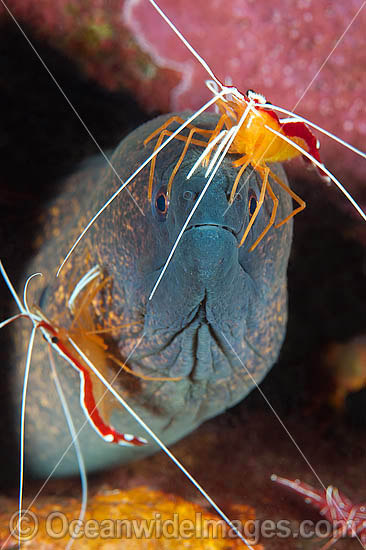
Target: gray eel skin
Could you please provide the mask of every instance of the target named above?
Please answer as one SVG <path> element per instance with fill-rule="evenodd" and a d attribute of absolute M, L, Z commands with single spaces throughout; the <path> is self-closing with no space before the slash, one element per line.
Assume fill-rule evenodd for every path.
<path fill-rule="evenodd" d="M 286 272 L 292 236 L 292 223 L 270 230 L 254 251 L 248 249 L 267 224 L 272 207 L 272 200 L 267 198 L 244 245 L 238 249 L 238 242 L 249 221 L 249 201 L 253 193 L 258 197 L 262 179 L 249 167 L 243 175 L 239 199 L 228 210 L 228 198 L 237 169 L 233 169 L 231 156 L 226 158 L 193 218 L 153 299 L 149 302 L 148 297 L 181 227 L 205 183 L 203 166 L 189 181 L 184 178 L 203 148 L 191 145 L 174 181 L 167 215 L 157 211 L 156 199 L 165 188 L 183 146 L 182 142 L 174 141 L 158 155 L 152 201 L 147 200 L 148 166 L 128 187 L 145 215 L 139 211 L 126 190 L 119 196 L 91 229 L 57 279 L 55 275 L 58 265 L 83 226 L 121 183 L 104 161 L 91 160 L 67 181 L 62 192 L 44 216 L 43 231 L 38 239 L 39 251 L 27 269 L 27 274 L 41 270 L 44 276 L 33 279 L 29 288 L 29 304 L 36 304 L 56 327 L 71 330 L 72 316 L 66 304 L 74 285 L 93 265 L 99 265 L 108 281 L 86 309 L 94 327 L 115 328 L 103 334 L 106 351 L 101 361 L 105 375 L 111 379 L 119 369 L 114 361 L 105 358 L 108 353 L 124 361 L 140 341 L 127 363 L 132 370 L 154 377 L 179 377 L 179 380 L 143 380 L 125 372 L 119 374 L 114 386 L 166 444 L 172 444 L 193 430 L 205 420 L 218 414 L 242 400 L 265 375 L 277 359 L 284 336 L 287 317 Z M 26 429 L 26 467 L 33 476 L 45 476 L 59 463 L 55 474 L 60 476 L 77 473 L 77 464 L 64 417 L 50 374 L 47 345 L 40 335 L 36 343 L 29 386 Z M 56 356 L 59 375 L 71 408 L 88 472 L 140 458 L 157 450 L 155 443 L 137 449 L 104 443 L 86 421 L 79 403 L 79 374 L 60 357 Z M 151 153 L 156 139 L 144 146 L 143 141 L 169 117 L 164 115 L 134 130 L 118 147 L 110 160 L 123 180 Z M 17 424 L 25 354 L 29 333 L 29 322 L 14 330 L 15 349 L 13 393 Z M 110 399 L 111 425 L 120 431 L 147 437 L 143 429 L 115 402 Z M 277 222 L 292 211 L 291 198 L 272 181 L 272 186 L 279 199 Z M 198 126 L 214 129 L 217 115 L 200 116 Z M 271 167 L 286 182 L 282 166 Z"/>

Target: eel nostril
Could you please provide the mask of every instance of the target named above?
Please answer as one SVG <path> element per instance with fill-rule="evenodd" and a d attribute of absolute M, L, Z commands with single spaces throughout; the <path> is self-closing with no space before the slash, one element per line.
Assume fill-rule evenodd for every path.
<path fill-rule="evenodd" d="M 192 191 L 186 190 L 183 193 L 183 198 L 186 200 L 193 200 L 195 195 L 194 194 Z"/>

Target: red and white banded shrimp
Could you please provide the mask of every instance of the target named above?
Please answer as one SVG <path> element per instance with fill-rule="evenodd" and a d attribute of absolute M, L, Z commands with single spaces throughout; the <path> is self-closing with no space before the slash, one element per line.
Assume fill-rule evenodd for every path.
<path fill-rule="evenodd" d="M 319 513 L 329 521 L 332 527 L 332 531 L 330 539 L 321 547 L 321 550 L 327 550 L 339 541 L 340 538 L 346 537 L 357 538 L 364 549 L 366 542 L 366 507 L 364 503 L 357 504 L 353 502 L 336 488 L 331 485 L 321 490 L 315 488 L 297 479 L 291 480 L 272 474 L 271 480 L 303 497 L 305 503 L 319 511 Z"/>
<path fill-rule="evenodd" d="M 2 548 L 12 548 L 14 539 L 18 538 L 20 548 L 23 541 L 32 540 L 27 537 L 28 528 L 22 524 L 28 524 L 30 507 L 38 497 L 36 496 L 29 507 L 23 509 L 24 457 L 24 441 L 27 389 L 36 332 L 39 328 L 48 345 L 51 374 L 56 386 L 70 432 L 75 449 L 82 483 L 82 502 L 78 520 L 82 525 L 85 520 L 88 493 L 85 464 L 78 440 L 81 429 L 76 430 L 57 372 L 53 351 L 80 374 L 80 404 L 86 419 L 98 435 L 107 443 L 131 447 L 140 447 L 149 443 L 146 439 L 132 434 L 118 432 L 109 422 L 110 410 L 109 400 L 111 396 L 117 400 L 177 466 L 216 511 L 228 526 L 250 550 L 255 550 L 249 541 L 163 442 L 113 387 L 113 380 L 108 381 L 104 374 L 107 360 L 113 360 L 113 356 L 106 352 L 107 347 L 100 336 L 111 330 L 103 328 L 94 329 L 88 309 L 93 299 L 109 280 L 104 280 L 100 267 L 96 266 L 89 270 L 74 287 L 68 299 L 68 308 L 73 314 L 73 321 L 69 329 L 61 328 L 46 318 L 38 307 L 33 312 L 28 305 L 28 286 L 33 278 L 43 274 L 37 273 L 29 277 L 25 283 L 22 302 L 14 288 L 1 262 L 0 272 L 20 312 L 0 323 L 0 329 L 22 318 L 28 319 L 33 326 L 29 341 L 25 367 L 23 391 L 21 401 L 19 506 L 17 514 L 13 514 L 9 536 L 0 541 Z M 136 373 L 118 359 L 114 359 L 117 364 L 128 372 L 145 380 L 174 381 L 181 378 L 156 378 Z M 72 535 L 66 546 L 67 550 L 73 545 L 74 539 Z"/>

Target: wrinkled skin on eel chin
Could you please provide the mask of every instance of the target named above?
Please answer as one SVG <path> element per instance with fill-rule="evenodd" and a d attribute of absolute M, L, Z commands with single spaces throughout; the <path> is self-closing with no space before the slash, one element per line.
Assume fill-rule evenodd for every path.
<path fill-rule="evenodd" d="M 55 278 L 57 267 L 80 230 L 103 203 L 119 186 L 120 182 L 104 161 L 91 160 L 66 182 L 62 193 L 50 207 L 45 219 L 39 252 L 26 272 L 43 271 L 44 277 L 31 281 L 29 302 L 38 304 L 44 313 L 58 327 L 68 328 L 73 318 L 65 305 L 71 289 L 92 266 L 98 264 L 109 282 L 92 302 L 94 326 L 115 327 L 129 325 L 104 334 L 104 339 L 110 353 L 126 362 L 134 371 L 155 377 L 180 377 L 180 380 L 143 380 L 121 371 L 113 385 L 167 445 L 192 431 L 205 420 L 218 414 L 242 400 L 262 379 L 276 361 L 284 336 L 286 321 L 286 272 L 292 234 L 292 223 L 270 230 L 254 251 L 249 252 L 250 247 L 267 224 L 273 203 L 267 198 L 244 245 L 238 249 L 238 243 L 249 221 L 249 201 L 254 192 L 258 198 L 261 182 L 260 176 L 248 168 L 242 177 L 240 196 L 228 210 L 228 198 L 237 170 L 232 167 L 232 157 L 226 158 L 192 219 L 152 300 L 148 297 L 181 228 L 205 182 L 205 169 L 201 166 L 189 181 L 185 176 L 203 148 L 191 145 L 174 181 L 167 214 L 163 216 L 156 206 L 158 195 L 164 190 L 183 146 L 182 142 L 174 141 L 157 156 L 152 202 L 148 200 L 147 190 L 149 166 L 128 186 L 144 215 L 138 209 L 127 192 L 123 192 L 101 216 L 66 265 L 59 278 Z M 27 408 L 26 439 L 26 464 L 31 473 L 45 477 L 53 468 L 71 441 L 50 376 L 49 363 L 45 341 L 39 336 L 33 358 Z M 144 448 L 121 447 L 103 442 L 85 420 L 79 401 L 79 375 L 57 355 L 58 371 L 77 429 L 81 428 L 80 441 L 88 472 L 139 458 L 158 449 L 152 441 Z M 125 180 L 153 149 L 156 139 L 144 146 L 143 140 L 169 117 L 164 115 L 133 131 L 118 147 L 110 159 L 118 174 Z M 29 324 L 16 331 L 18 339 L 15 361 L 14 401 L 18 403 L 20 392 Z M 149 438 L 141 427 L 115 401 L 110 422 L 118 430 Z M 56 471 L 56 476 L 77 473 L 77 463 L 71 446 Z M 282 220 L 291 210 L 291 201 L 288 195 L 272 183 L 279 200 L 277 221 Z M 102 361 L 103 373 L 111 379 L 119 368 L 105 357 Z M 206 115 L 198 120 L 202 128 L 215 128 L 217 115 Z M 285 182 L 286 177 L 280 166 L 271 166 Z"/>

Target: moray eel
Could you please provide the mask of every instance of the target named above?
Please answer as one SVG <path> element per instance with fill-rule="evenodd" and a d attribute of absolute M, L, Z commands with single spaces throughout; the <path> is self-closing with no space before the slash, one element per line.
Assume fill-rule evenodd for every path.
<path fill-rule="evenodd" d="M 292 223 L 270 230 L 253 252 L 248 250 L 267 224 L 273 203 L 267 198 L 244 245 L 238 249 L 238 242 L 249 220 L 249 200 L 253 192 L 258 197 L 262 179 L 249 168 L 243 175 L 243 186 L 238 200 L 228 210 L 228 199 L 236 171 L 229 156 L 225 159 L 205 197 L 194 215 L 152 300 L 148 297 L 182 226 L 205 182 L 203 166 L 189 181 L 184 178 L 203 148 L 191 145 L 174 181 L 167 213 L 157 207 L 157 195 L 165 188 L 182 149 L 182 142 L 175 140 L 157 156 L 152 202 L 147 199 L 148 166 L 129 187 L 139 209 L 125 190 L 111 205 L 90 230 L 56 280 L 55 275 L 59 263 L 82 228 L 101 205 L 121 184 L 106 162 L 94 159 L 83 165 L 65 184 L 63 192 L 50 206 L 44 217 L 44 230 L 38 241 L 39 251 L 26 272 L 42 271 L 44 276 L 31 280 L 28 302 L 38 305 L 42 312 L 58 326 L 67 329 L 73 320 L 66 303 L 72 288 L 93 265 L 100 265 L 107 283 L 94 298 L 88 313 L 94 327 L 107 327 L 103 340 L 105 347 L 94 350 L 94 358 L 110 378 L 119 368 L 107 355 L 121 358 L 134 371 L 158 378 L 178 377 L 179 380 L 144 380 L 122 371 L 113 385 L 167 445 L 171 444 L 193 430 L 205 420 L 218 414 L 242 400 L 265 375 L 277 359 L 284 336 L 287 316 L 286 273 L 292 235 Z M 63 457 L 55 473 L 60 476 L 76 473 L 77 465 L 63 413 L 50 376 L 48 353 L 44 340 L 39 336 L 33 358 L 27 405 L 26 440 L 26 466 L 34 476 L 46 476 Z M 101 440 L 85 420 L 79 401 L 79 375 L 61 358 L 56 356 L 59 372 L 77 430 L 81 429 L 80 442 L 88 472 L 130 461 L 156 451 L 158 447 L 151 442 L 144 447 L 132 448 L 109 444 Z M 140 127 L 123 140 L 114 153 L 111 162 L 122 179 L 127 178 L 153 150 L 155 139 L 144 147 L 143 141 L 169 117 L 164 115 Z M 17 330 L 13 393 L 18 408 L 24 367 L 24 356 L 29 336 L 29 325 Z M 146 437 L 143 429 L 115 402 L 110 402 L 111 424 L 120 431 Z M 274 184 L 279 201 L 277 220 L 283 219 L 291 210 L 291 198 Z M 199 118 L 198 126 L 213 129 L 217 121 L 217 115 L 204 115 Z M 286 182 L 286 177 L 281 166 L 273 166 L 274 171 Z"/>

